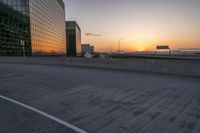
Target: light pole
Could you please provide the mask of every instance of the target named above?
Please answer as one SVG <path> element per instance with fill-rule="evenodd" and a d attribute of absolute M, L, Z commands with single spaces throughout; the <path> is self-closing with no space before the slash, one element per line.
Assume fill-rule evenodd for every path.
<path fill-rule="evenodd" d="M 25 44 L 24 40 L 21 40 L 21 44 L 23 52 L 23 57 L 26 57 L 25 52 Z"/>
<path fill-rule="evenodd" d="M 121 50 L 121 40 L 127 39 L 125 38 L 119 38 L 118 41 L 118 51 L 120 54 Z"/>
<path fill-rule="evenodd" d="M 25 31 L 22 30 L 20 36 L 19 35 L 20 39 L 20 44 L 22 48 L 23 52 L 23 57 L 26 57 L 25 48 L 25 42 L 24 38 L 25 34 Z"/>

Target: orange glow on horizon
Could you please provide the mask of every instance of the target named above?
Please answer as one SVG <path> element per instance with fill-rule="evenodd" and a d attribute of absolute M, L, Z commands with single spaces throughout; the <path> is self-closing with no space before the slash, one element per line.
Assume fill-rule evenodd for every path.
<path fill-rule="evenodd" d="M 121 50 L 126 51 L 124 52 L 142 51 L 155 51 L 157 45 L 167 45 L 173 50 L 183 48 L 189 48 L 187 49 L 194 48 L 199 48 L 200 40 L 196 37 L 194 37 L 190 39 L 182 38 L 173 39 L 163 38 L 162 36 L 160 37 L 151 37 L 143 39 L 142 37 L 140 38 L 135 38 L 131 39 L 127 38 L 126 40 L 121 41 Z M 93 39 L 83 38 L 83 42 L 85 43 L 89 43 L 92 45 L 94 45 L 96 50 L 99 51 L 117 51 L 118 49 L 118 38 L 114 37 L 112 38 L 95 38 Z M 190 44 L 191 43 L 193 44 L 192 48 Z M 162 39 L 157 39 L 160 38 Z M 194 45 L 195 44 L 197 45 Z"/>

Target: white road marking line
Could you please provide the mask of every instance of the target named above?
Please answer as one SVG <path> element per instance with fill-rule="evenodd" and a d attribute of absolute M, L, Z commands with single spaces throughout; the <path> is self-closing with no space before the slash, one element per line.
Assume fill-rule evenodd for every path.
<path fill-rule="evenodd" d="M 37 113 L 48 118 L 61 124 L 77 132 L 82 133 L 89 133 L 75 126 L 60 119 L 53 116 L 42 111 L 28 105 L 22 103 L 10 98 L 6 97 L 2 95 L 0 95 L 0 99 L 1 98 L 3 99 L 11 102 L 21 106 L 32 111 Z"/>

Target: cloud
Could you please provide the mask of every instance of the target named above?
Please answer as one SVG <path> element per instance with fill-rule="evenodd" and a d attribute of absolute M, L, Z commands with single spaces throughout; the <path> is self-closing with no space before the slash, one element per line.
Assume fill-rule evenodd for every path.
<path fill-rule="evenodd" d="M 84 37 L 85 36 L 102 36 L 104 35 L 92 33 L 85 33 Z"/>

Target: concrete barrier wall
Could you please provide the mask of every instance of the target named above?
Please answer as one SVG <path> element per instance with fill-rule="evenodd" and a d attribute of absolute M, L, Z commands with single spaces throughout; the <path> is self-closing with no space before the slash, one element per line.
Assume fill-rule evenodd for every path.
<path fill-rule="evenodd" d="M 28 57 L 24 58 L 20 57 L 0 57 L 0 63 L 19 63 L 36 64 L 57 65 L 87 67 L 102 68 L 111 69 L 126 70 L 130 71 L 151 72 L 167 74 L 179 75 L 196 77 L 200 78 L 200 61 L 184 60 L 172 60 L 152 59 L 95 59 L 75 58 L 55 57 Z"/>

